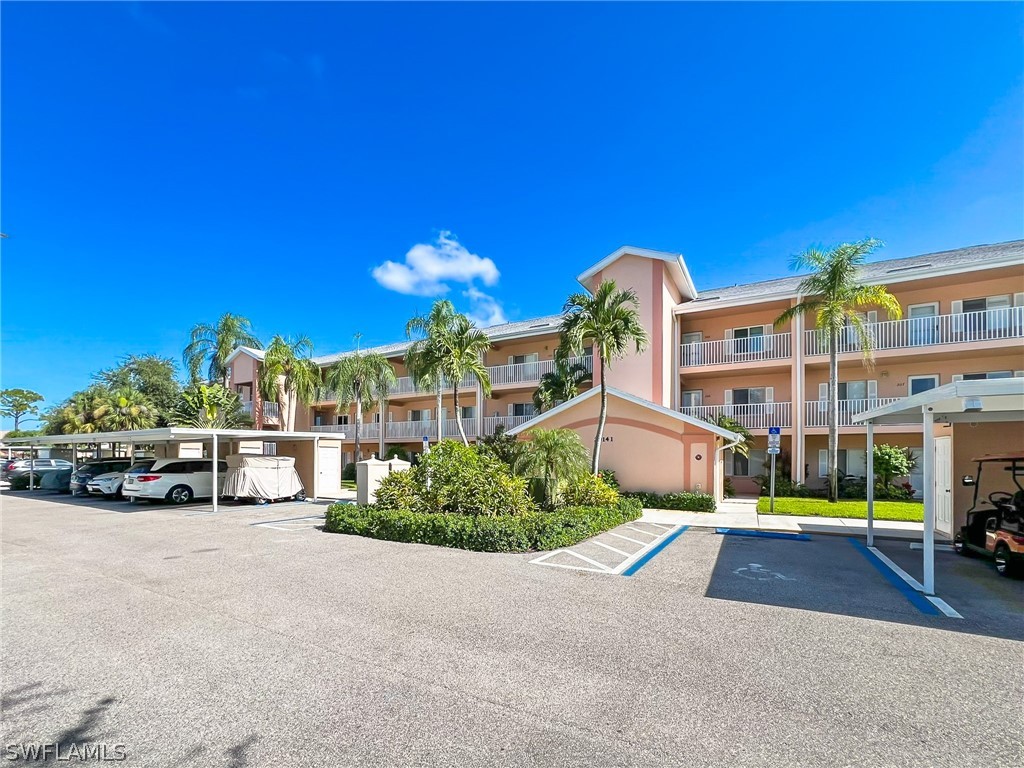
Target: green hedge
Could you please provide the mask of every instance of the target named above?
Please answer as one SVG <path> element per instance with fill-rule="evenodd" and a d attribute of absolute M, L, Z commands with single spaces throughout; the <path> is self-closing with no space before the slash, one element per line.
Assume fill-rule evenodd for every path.
<path fill-rule="evenodd" d="M 638 519 L 642 513 L 641 505 L 636 499 L 621 499 L 615 507 L 569 507 L 553 513 L 532 511 L 517 515 L 486 516 L 445 513 L 419 513 L 406 510 L 389 510 L 376 507 L 334 504 L 327 509 L 325 531 L 401 542 L 420 543 L 485 552 L 519 552 L 566 547 L 627 522 Z"/>
<path fill-rule="evenodd" d="M 639 500 L 644 508 L 704 512 L 714 512 L 716 508 L 714 497 L 708 494 L 687 492 L 682 492 L 663 494 L 644 492 L 629 492 L 622 495 L 630 498 Z"/>

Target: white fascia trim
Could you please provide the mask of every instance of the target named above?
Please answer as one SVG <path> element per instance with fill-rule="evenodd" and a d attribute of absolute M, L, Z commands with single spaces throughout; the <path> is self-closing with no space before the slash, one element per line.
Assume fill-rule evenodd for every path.
<path fill-rule="evenodd" d="M 668 263 L 674 272 L 677 287 L 683 295 L 693 299 L 697 298 L 698 293 L 681 254 L 628 246 L 622 246 L 614 252 L 606 257 L 577 276 L 577 281 L 585 288 L 590 291 L 589 280 L 597 273 L 624 256 L 632 255 Z"/>
<path fill-rule="evenodd" d="M 1024 378 L 1015 377 L 1004 379 L 953 382 L 897 401 L 853 416 L 851 421 L 866 422 L 882 417 L 897 414 L 919 414 L 929 405 L 947 400 L 961 400 L 968 397 L 1005 396 L 1024 396 Z"/>
<path fill-rule="evenodd" d="M 713 433 L 733 442 L 742 441 L 742 436 L 706 421 L 689 416 L 635 396 L 612 387 L 608 387 L 608 396 L 613 396 L 670 417 L 678 421 Z M 571 408 L 588 399 L 600 395 L 600 387 L 595 387 L 585 393 L 565 402 L 525 423 L 507 431 L 506 434 L 515 435 L 535 427 L 550 418 Z"/>
<path fill-rule="evenodd" d="M 235 349 L 229 356 L 226 361 L 226 365 L 231 363 L 239 356 L 244 354 L 249 356 L 258 361 L 262 361 L 264 358 L 264 353 L 262 350 L 258 350 L 248 347 L 243 346 Z"/>
<path fill-rule="evenodd" d="M 952 266 L 940 269 L 925 267 L 910 269 L 888 279 L 879 278 L 868 281 L 868 285 L 895 284 L 933 277 L 938 277 L 1016 266 L 1022 266 L 1021 260 L 1013 258 L 997 258 L 999 259 L 980 260 L 967 265 Z M 796 291 L 788 290 L 775 293 L 762 294 L 755 297 L 719 302 L 691 302 L 677 305 L 672 312 L 676 315 L 696 313 L 724 308 L 725 309 L 767 303 L 775 300 L 798 299 L 802 296 Z"/>

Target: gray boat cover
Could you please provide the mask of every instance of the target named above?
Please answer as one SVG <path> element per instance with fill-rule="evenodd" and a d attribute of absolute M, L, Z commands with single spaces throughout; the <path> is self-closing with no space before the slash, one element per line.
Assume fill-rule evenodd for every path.
<path fill-rule="evenodd" d="M 294 467 L 296 460 L 292 457 L 237 454 L 226 456 L 228 468 L 223 491 L 224 495 L 238 498 L 281 499 L 294 497 L 304 490 L 301 480 Z"/>

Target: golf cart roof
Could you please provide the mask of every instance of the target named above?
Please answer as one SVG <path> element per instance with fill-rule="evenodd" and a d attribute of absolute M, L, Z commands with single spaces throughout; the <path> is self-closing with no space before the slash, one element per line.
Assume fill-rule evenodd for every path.
<path fill-rule="evenodd" d="M 971 460 L 974 462 L 1024 462 L 1024 453 L 1011 453 L 1007 454 L 986 455 Z"/>

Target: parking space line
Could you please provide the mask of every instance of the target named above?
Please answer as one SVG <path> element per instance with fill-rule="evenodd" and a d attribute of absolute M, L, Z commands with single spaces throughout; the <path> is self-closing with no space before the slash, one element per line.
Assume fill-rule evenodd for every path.
<path fill-rule="evenodd" d="M 645 546 L 650 542 L 646 542 L 638 540 L 625 536 L 611 532 L 608 532 L 609 535 L 621 539 L 643 546 Z"/>
<path fill-rule="evenodd" d="M 866 548 L 878 558 L 906 583 L 918 592 L 922 593 L 922 596 L 930 602 L 944 614 L 948 617 L 953 618 L 964 618 L 960 614 L 943 600 L 935 596 L 924 595 L 924 589 L 923 585 L 911 576 L 887 556 L 875 547 L 868 547 Z"/>
<path fill-rule="evenodd" d="M 604 573 L 611 573 L 612 569 L 604 564 L 568 549 L 559 549 L 545 554 L 529 562 L 532 564 L 537 564 L 586 571 Z M 596 567 L 597 568 L 586 568 L 579 566 L 572 566 L 556 563 L 548 563 L 547 560 L 559 554 L 569 555 L 584 561 Z"/>
<path fill-rule="evenodd" d="M 321 520 L 325 519 L 325 515 L 316 515 L 312 516 L 307 516 L 283 519 L 278 520 L 262 521 L 250 523 L 251 526 L 263 526 L 275 523 L 284 523 L 309 520 Z"/>
<path fill-rule="evenodd" d="M 913 587 L 915 580 L 892 563 L 880 553 L 868 547 L 858 539 L 854 538 L 846 539 L 859 551 L 886 580 L 906 597 L 910 603 L 921 612 L 930 615 L 940 615 L 940 609 Z"/>
<path fill-rule="evenodd" d="M 714 533 L 722 535 L 728 535 L 767 538 L 792 540 L 803 541 L 811 541 L 811 535 L 804 533 L 791 533 L 771 531 L 743 529 L 723 528 L 716 528 Z"/>
<path fill-rule="evenodd" d="M 650 533 L 652 532 L 642 530 L 629 525 L 625 525 L 624 527 L 643 535 L 650 536 L 656 538 L 661 534 Z"/>
<path fill-rule="evenodd" d="M 681 525 L 674 530 L 664 535 L 654 542 L 650 548 L 645 551 L 638 553 L 639 557 L 632 559 L 632 562 L 628 560 L 619 566 L 618 572 L 625 576 L 632 576 L 659 553 L 689 528 L 689 526 Z"/>
<path fill-rule="evenodd" d="M 592 543 L 627 557 L 631 556 L 631 553 L 624 551 L 603 543 L 598 541 L 593 541 Z"/>

